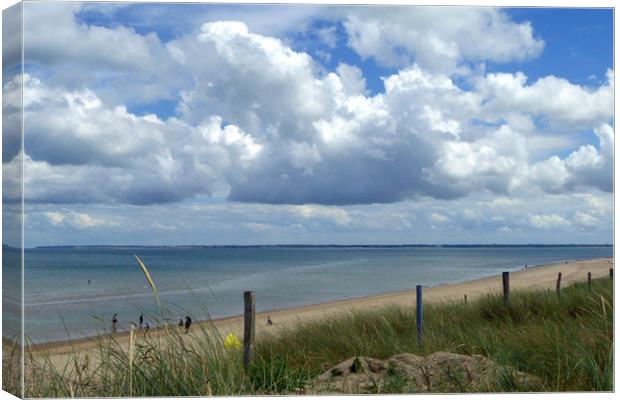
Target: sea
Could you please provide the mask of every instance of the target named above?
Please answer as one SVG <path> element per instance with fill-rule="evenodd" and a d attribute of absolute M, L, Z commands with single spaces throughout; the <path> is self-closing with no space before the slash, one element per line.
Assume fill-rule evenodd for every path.
<path fill-rule="evenodd" d="M 38 343 L 79 338 L 110 331 L 112 314 L 118 313 L 118 330 L 127 330 L 143 313 L 151 328 L 163 324 L 157 302 L 134 256 L 139 256 L 145 263 L 156 286 L 161 306 L 170 324 L 189 314 L 195 320 L 241 315 L 243 311 L 243 291 L 255 291 L 257 312 L 267 311 L 411 289 L 418 285 L 430 287 L 445 283 L 460 282 L 516 270 L 558 262 L 613 256 L 612 246 L 361 246 L 136 247 L 45 247 L 25 250 L 25 277 L 24 294 L 25 332 L 31 342 Z"/>

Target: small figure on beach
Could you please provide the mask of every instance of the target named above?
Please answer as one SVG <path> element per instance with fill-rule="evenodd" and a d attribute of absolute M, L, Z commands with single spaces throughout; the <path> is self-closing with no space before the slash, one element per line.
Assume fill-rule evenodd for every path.
<path fill-rule="evenodd" d="M 147 321 L 145 328 L 144 334 L 145 332 L 145 334 L 149 332 L 150 328 L 149 324 L 148 323 Z"/>
<path fill-rule="evenodd" d="M 184 325 L 184 323 L 183 318 L 180 318 L 178 324 L 178 326 L 182 328 Z"/>
<path fill-rule="evenodd" d="M 185 333 L 188 333 L 190 329 L 192 322 L 192 320 L 190 316 L 186 316 L 185 319 Z"/>
<path fill-rule="evenodd" d="M 118 316 L 117 313 L 115 313 L 112 318 L 112 333 L 116 333 L 117 329 Z"/>
<path fill-rule="evenodd" d="M 88 285 L 91 285 L 91 281 L 92 280 L 88 279 Z"/>
<path fill-rule="evenodd" d="M 273 325 L 273 323 L 269 315 L 267 317 L 267 325 L 269 326 Z"/>
<path fill-rule="evenodd" d="M 141 329 L 143 328 L 144 321 L 144 317 L 143 314 L 140 314 L 139 319 L 139 325 L 138 323 L 139 329 Z"/>
<path fill-rule="evenodd" d="M 525 269 L 527 270 L 528 269 L 528 265 L 526 263 L 525 265 Z"/>

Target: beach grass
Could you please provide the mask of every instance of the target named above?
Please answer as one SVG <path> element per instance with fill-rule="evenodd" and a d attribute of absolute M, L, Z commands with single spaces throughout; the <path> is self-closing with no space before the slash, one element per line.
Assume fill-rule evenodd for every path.
<path fill-rule="evenodd" d="M 259 343 L 258 352 L 261 371 L 269 368 L 278 374 L 272 379 L 259 379 L 256 390 L 274 393 L 288 392 L 303 385 L 307 375 L 312 377 L 348 358 L 360 355 L 382 359 L 404 352 L 427 355 L 440 351 L 471 355 L 480 354 L 504 366 L 512 367 L 540 378 L 543 382 L 537 387 L 517 387 L 510 378 L 494 389 L 498 391 L 609 391 L 613 389 L 613 331 L 612 282 L 608 279 L 593 281 L 592 292 L 588 291 L 587 284 L 582 283 L 563 289 L 559 300 L 555 292 L 537 291 L 516 291 L 511 294 L 509 305 L 505 305 L 501 296 L 488 296 L 468 304 L 460 303 L 432 304 L 424 306 L 424 330 L 422 347 L 417 343 L 415 316 L 415 308 L 407 309 L 395 307 L 373 311 L 353 312 L 326 321 L 308 322 L 263 340 Z"/>
<path fill-rule="evenodd" d="M 100 338 L 94 354 L 76 352 L 66 366 L 60 368 L 44 357 L 26 357 L 26 397 L 192 396 L 303 393 L 303 387 L 326 370 L 346 359 L 356 356 L 365 356 L 382 359 L 404 352 L 426 355 L 441 351 L 472 355 L 480 354 L 506 367 L 511 367 L 538 377 L 541 382 L 527 387 L 520 386 L 508 372 L 490 391 L 613 391 L 613 296 L 611 279 L 601 279 L 592 281 L 592 290 L 583 282 L 563 288 L 559 299 L 554 291 L 514 291 L 507 306 L 500 295 L 490 295 L 464 303 L 425 304 L 423 344 L 419 344 L 416 337 L 415 305 L 410 308 L 390 307 L 372 310 L 349 312 L 280 328 L 277 333 L 261 335 L 255 344 L 253 362 L 248 371 L 244 370 L 240 349 L 226 349 L 216 329 L 201 324 L 190 338 L 180 329 L 170 329 L 168 334 L 142 338 L 134 343 L 131 355 L 128 346 L 109 337 Z M 377 393 L 399 393 L 412 391 L 405 378 L 396 374 Z M 20 383 L 7 380 L 6 375 L 3 383 L 7 389 Z"/>

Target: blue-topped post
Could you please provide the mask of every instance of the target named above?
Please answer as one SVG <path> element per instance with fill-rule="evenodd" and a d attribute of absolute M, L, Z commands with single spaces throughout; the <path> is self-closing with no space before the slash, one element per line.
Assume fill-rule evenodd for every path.
<path fill-rule="evenodd" d="M 417 339 L 420 346 L 422 345 L 422 340 L 423 318 L 423 306 L 422 289 L 422 285 L 416 285 L 416 317 L 417 335 Z"/>

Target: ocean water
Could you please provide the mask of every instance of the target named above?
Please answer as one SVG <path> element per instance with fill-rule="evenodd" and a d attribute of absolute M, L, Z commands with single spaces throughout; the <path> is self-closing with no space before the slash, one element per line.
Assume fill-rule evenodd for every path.
<path fill-rule="evenodd" d="M 158 315 L 156 302 L 133 255 L 139 255 L 148 267 L 158 289 L 161 302 L 171 315 L 171 323 L 188 314 L 195 320 L 240 315 L 243 311 L 243 291 L 252 289 L 256 295 L 257 312 L 415 288 L 417 284 L 432 286 L 444 283 L 464 281 L 531 266 L 563 261 L 612 256 L 612 247 L 316 247 L 136 247 L 132 248 L 100 247 L 28 248 L 25 253 L 25 332 L 31 341 L 38 343 L 92 335 L 110 329 L 111 314 L 119 314 L 119 330 L 128 329 L 131 321 L 136 322 L 142 312 L 151 326 L 157 325 L 152 315 Z"/>

